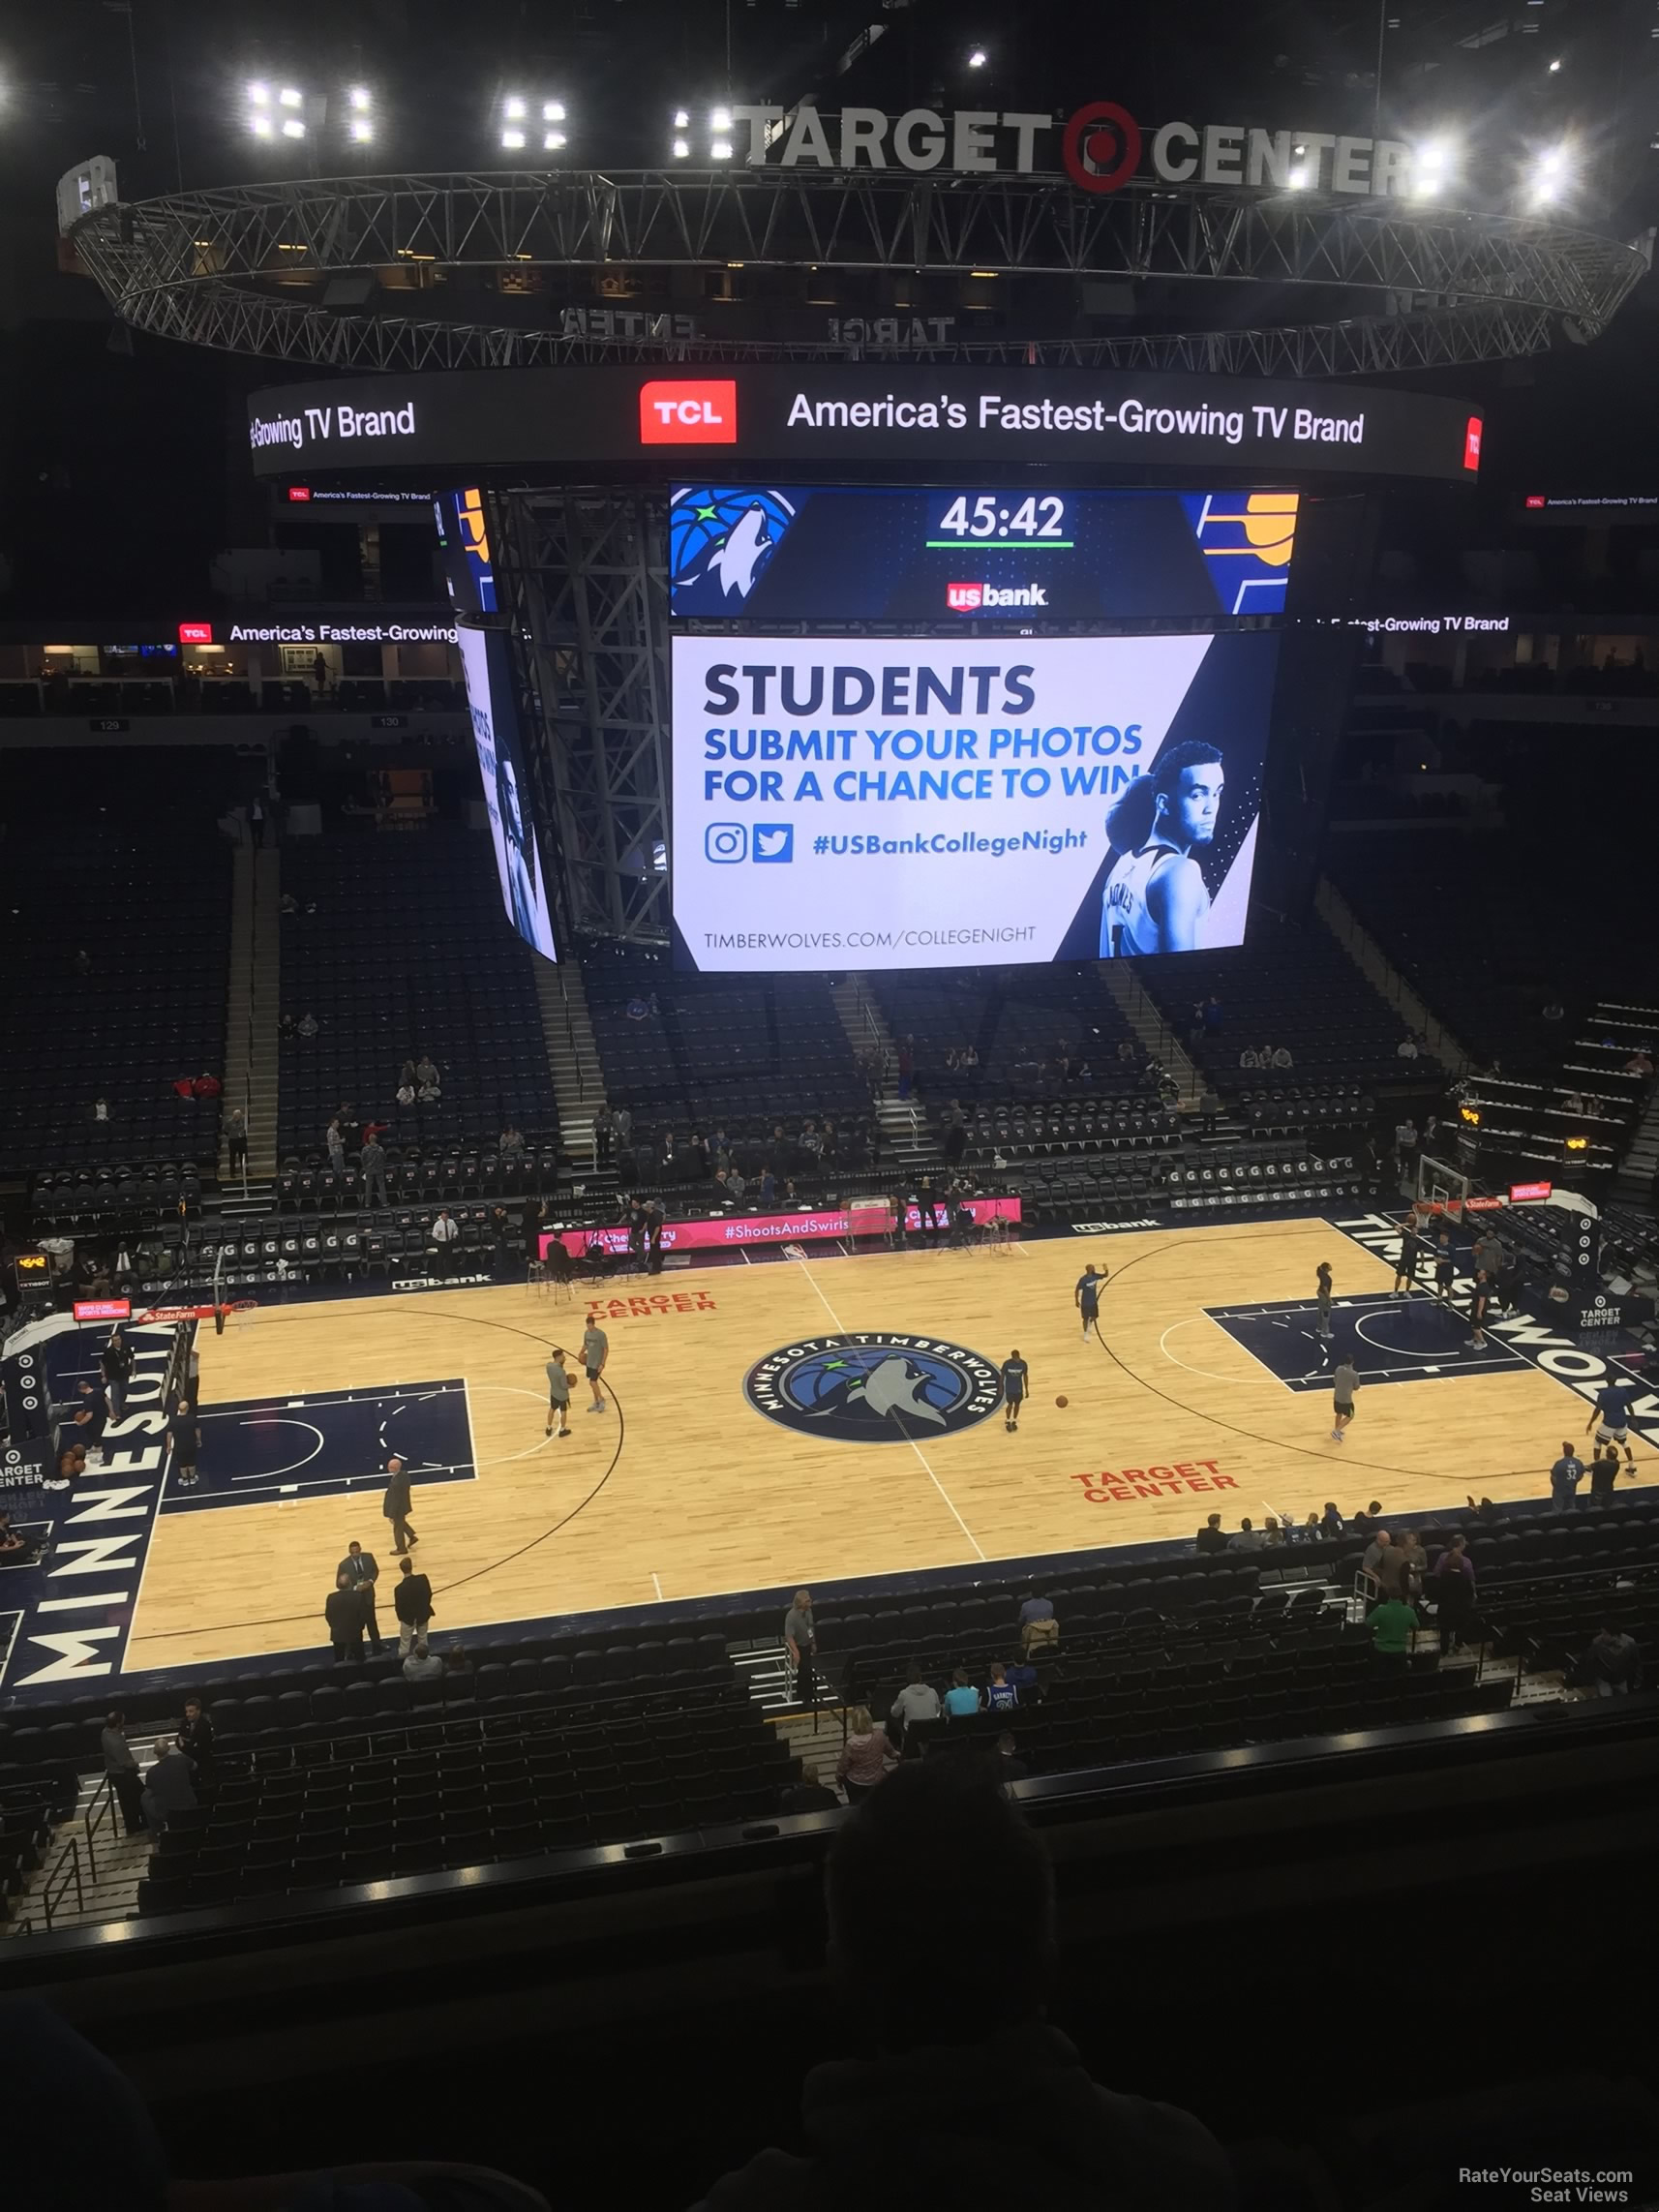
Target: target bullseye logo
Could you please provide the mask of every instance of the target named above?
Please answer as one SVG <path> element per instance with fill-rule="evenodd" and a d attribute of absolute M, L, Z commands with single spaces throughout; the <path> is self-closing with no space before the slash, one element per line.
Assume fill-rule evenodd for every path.
<path fill-rule="evenodd" d="M 1063 167 L 1074 183 L 1084 190 L 1104 194 L 1119 189 L 1139 167 L 1142 155 L 1142 138 L 1138 124 L 1120 104 L 1097 101 L 1080 107 L 1067 120 L 1062 144 Z"/>

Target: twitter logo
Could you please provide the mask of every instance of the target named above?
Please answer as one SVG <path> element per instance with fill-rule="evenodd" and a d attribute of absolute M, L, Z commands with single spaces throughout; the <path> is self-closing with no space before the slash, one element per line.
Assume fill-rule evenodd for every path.
<path fill-rule="evenodd" d="M 770 825 L 757 823 L 752 828 L 751 850 L 753 860 L 758 863 L 790 863 L 794 857 L 794 824 Z"/>

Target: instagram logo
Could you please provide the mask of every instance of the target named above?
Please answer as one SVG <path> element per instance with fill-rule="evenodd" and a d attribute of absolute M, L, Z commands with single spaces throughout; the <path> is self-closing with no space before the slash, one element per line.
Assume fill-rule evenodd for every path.
<path fill-rule="evenodd" d="M 747 832 L 744 825 L 734 823 L 710 823 L 705 829 L 705 851 L 708 862 L 723 864 L 739 864 L 747 857 Z"/>

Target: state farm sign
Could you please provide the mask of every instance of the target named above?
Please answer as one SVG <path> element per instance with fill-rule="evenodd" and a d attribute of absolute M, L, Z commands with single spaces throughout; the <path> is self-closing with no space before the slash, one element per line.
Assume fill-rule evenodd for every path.
<path fill-rule="evenodd" d="M 732 110 L 738 142 L 748 165 L 845 169 L 1027 173 L 1052 168 L 1056 153 L 1064 172 L 1082 190 L 1109 194 L 1143 173 L 1163 182 L 1274 191 L 1303 190 L 1353 196 L 1402 197 L 1411 189 L 1413 153 L 1403 141 L 1302 129 L 1272 131 L 1241 124 L 1172 121 L 1147 130 L 1117 102 L 1086 103 L 1062 122 L 1052 112 L 911 109 L 893 118 L 874 108 L 849 107 L 832 116 L 811 106 L 735 106 Z"/>

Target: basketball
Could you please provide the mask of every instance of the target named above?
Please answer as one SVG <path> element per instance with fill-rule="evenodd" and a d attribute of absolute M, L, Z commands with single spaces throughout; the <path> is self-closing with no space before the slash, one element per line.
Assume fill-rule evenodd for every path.
<path fill-rule="evenodd" d="M 1067 1407 L 1069 1401 L 1065 1395 L 1057 1396 L 1055 1401 L 1057 1408 L 1063 1409 Z"/>

